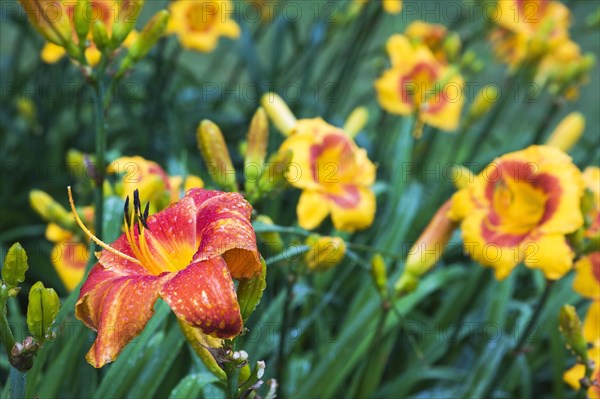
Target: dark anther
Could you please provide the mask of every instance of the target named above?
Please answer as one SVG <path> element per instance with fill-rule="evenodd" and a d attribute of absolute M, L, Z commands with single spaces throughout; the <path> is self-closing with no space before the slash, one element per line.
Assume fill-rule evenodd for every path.
<path fill-rule="evenodd" d="M 124 212 L 126 223 L 129 227 L 131 224 L 131 219 L 129 209 L 129 196 L 127 196 L 125 201 L 124 208 Z"/>
<path fill-rule="evenodd" d="M 135 189 L 133 194 L 134 198 L 134 207 L 135 213 L 139 215 L 141 212 L 141 205 L 139 195 L 139 190 L 137 189 Z"/>
<path fill-rule="evenodd" d="M 143 215 L 139 215 L 139 219 L 144 227 L 149 230 L 150 230 L 147 224 L 147 219 L 149 211 L 149 203 L 147 203 Z"/>

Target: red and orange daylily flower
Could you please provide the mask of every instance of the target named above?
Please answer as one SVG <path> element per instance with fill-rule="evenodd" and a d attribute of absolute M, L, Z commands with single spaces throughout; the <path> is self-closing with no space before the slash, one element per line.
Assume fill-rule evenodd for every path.
<path fill-rule="evenodd" d="M 464 101 L 463 91 L 464 81 L 459 72 L 454 68 L 441 63 L 424 43 L 413 43 L 405 36 L 397 34 L 390 37 L 387 43 L 387 50 L 391 60 L 392 67 L 384 72 L 382 76 L 375 82 L 378 100 L 382 108 L 391 113 L 402 115 L 410 115 L 415 113 L 425 123 L 444 130 L 453 130 L 458 127 L 461 112 Z"/>
<path fill-rule="evenodd" d="M 475 180 L 452 197 L 452 205 L 448 215 L 451 219 L 461 222 L 461 229 L 466 251 L 481 264 L 495 269 L 496 278 L 501 279 L 507 277 L 515 266 L 523 261 L 528 267 L 541 269 L 548 279 L 559 279 L 572 268 L 574 254 L 565 237 L 583 226 L 583 218 L 579 206 L 583 191 L 583 181 L 580 172 L 568 156 L 556 148 L 545 146 L 532 146 L 527 149 L 504 155 L 487 166 Z"/>
<path fill-rule="evenodd" d="M 298 204 L 297 211 L 299 225 L 306 229 L 314 229 L 331 213 L 333 224 L 338 230 L 351 232 L 366 228 L 372 224 L 376 208 L 375 197 L 370 187 L 375 181 L 375 166 L 368 158 L 365 150 L 358 148 L 354 142 L 343 130 L 329 124 L 320 118 L 298 120 L 291 134 L 281 146 L 280 151 L 292 150 L 292 167 L 286 177 L 291 184 L 303 190 Z"/>
<path fill-rule="evenodd" d="M 169 8 L 171 15 L 168 27 L 168 31 L 177 35 L 182 46 L 188 49 L 204 52 L 209 52 L 215 49 L 221 36 L 227 37 L 233 39 L 237 39 L 240 34 L 240 29 L 237 23 L 231 18 L 234 8 L 233 3 L 229 0 L 175 0 L 170 3 Z"/>
<path fill-rule="evenodd" d="M 96 368 L 114 360 L 125 346 L 140 333 L 153 314 L 153 305 L 159 297 L 165 301 L 181 321 L 209 335 L 220 338 L 233 338 L 241 332 L 243 325 L 233 279 L 244 279 L 254 277 L 262 271 L 254 232 L 250 223 L 251 207 L 240 194 L 195 189 L 188 192 L 185 197 L 165 210 L 148 217 L 142 212 L 139 197 L 135 196 L 134 203 L 138 220 L 137 229 L 132 217 L 126 217 L 125 233 L 110 246 L 90 237 L 104 248 L 81 289 L 75 315 L 87 326 L 97 332 L 97 337 L 87 356 L 87 361 Z M 78 221 L 83 229 L 88 230 Z"/>

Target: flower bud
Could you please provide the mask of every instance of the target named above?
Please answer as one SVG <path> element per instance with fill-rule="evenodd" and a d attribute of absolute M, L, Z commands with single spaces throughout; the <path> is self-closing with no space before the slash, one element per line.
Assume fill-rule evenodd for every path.
<path fill-rule="evenodd" d="M 283 240 L 278 232 L 263 232 L 257 231 L 256 234 L 264 244 L 272 250 L 278 253 L 282 251 L 284 247 Z M 255 222 L 261 223 L 265 225 L 272 225 L 274 224 L 272 220 L 269 216 L 264 215 L 260 215 L 255 218 Z"/>
<path fill-rule="evenodd" d="M 343 129 L 348 136 L 353 138 L 364 128 L 368 120 L 369 116 L 368 111 L 366 107 L 356 107 L 351 113 L 346 120 Z"/>
<path fill-rule="evenodd" d="M 387 299 L 388 297 L 387 283 L 386 266 L 383 257 L 379 254 L 375 254 L 371 261 L 371 272 L 375 285 L 383 299 Z"/>
<path fill-rule="evenodd" d="M 198 328 L 195 328 L 184 322 L 179 319 L 179 325 L 184 335 L 194 351 L 209 371 L 219 378 L 222 381 L 226 381 L 227 377 L 223 369 L 219 365 L 217 361 L 209 349 L 221 347 L 222 339 L 215 338 L 202 333 Z"/>
<path fill-rule="evenodd" d="M 486 85 L 478 92 L 475 98 L 469 111 L 469 118 L 474 121 L 479 119 L 489 112 L 491 108 L 499 98 L 499 93 L 497 87 L 494 85 Z"/>
<path fill-rule="evenodd" d="M 395 289 L 397 293 L 408 293 L 416 288 L 413 277 L 417 280 L 434 266 L 442 255 L 447 245 L 456 226 L 454 222 L 448 218 L 447 214 L 451 206 L 451 200 L 448 200 L 440 207 L 427 226 L 421 235 L 410 250 L 405 264 L 405 268 L 403 274 L 396 284 Z M 408 275 L 408 277 L 403 276 Z"/>
<path fill-rule="evenodd" d="M 134 62 L 138 61 L 147 55 L 147 54 L 155 44 L 163 35 L 166 30 L 169 17 L 169 12 L 165 10 L 161 10 L 155 14 L 152 18 L 146 25 L 136 40 L 129 49 L 128 57 Z"/>
<path fill-rule="evenodd" d="M 260 302 L 265 288 L 266 288 L 266 273 L 267 271 L 266 264 L 261 256 L 262 271 L 260 275 L 253 278 L 240 280 L 237 291 L 237 296 L 240 308 L 240 312 L 243 320 L 245 322 L 256 308 Z"/>
<path fill-rule="evenodd" d="M 259 107 L 252 119 L 247 136 L 248 142 L 245 154 L 245 166 L 244 170 L 246 182 L 246 191 L 252 191 L 261 175 L 266 155 L 269 135 L 269 129 L 267 116 L 263 108 Z"/>
<path fill-rule="evenodd" d="M 264 109 L 277 128 L 283 135 L 288 136 L 293 130 L 297 124 L 297 120 L 287 105 L 281 97 L 275 93 L 270 92 L 263 95 L 261 99 L 261 104 Z"/>
<path fill-rule="evenodd" d="M 291 149 L 286 151 L 279 151 L 270 157 L 266 165 L 266 170 L 261 176 L 258 183 L 259 190 L 264 193 L 268 193 L 278 188 L 286 182 L 285 175 L 291 163 L 292 157 L 292 153 Z"/>
<path fill-rule="evenodd" d="M 100 19 L 94 23 L 92 30 L 94 43 L 95 43 L 98 49 L 102 52 L 105 50 L 109 43 L 109 39 L 107 30 L 105 25 Z"/>
<path fill-rule="evenodd" d="M 458 190 L 464 188 L 474 181 L 475 177 L 473 173 L 467 168 L 463 166 L 457 165 L 453 165 L 450 170 L 450 178 L 453 183 Z"/>
<path fill-rule="evenodd" d="M 30 193 L 30 205 L 44 220 L 55 223 L 62 227 L 69 229 L 75 224 L 69 212 L 52 198 L 52 197 L 43 191 L 39 190 L 32 190 Z"/>
<path fill-rule="evenodd" d="M 145 0 L 130 0 L 127 2 L 121 2 L 116 10 L 117 14 L 117 19 L 113 25 L 111 34 L 110 47 L 115 49 L 121 45 L 128 37 L 131 32 L 134 28 L 137 22 L 139 14 L 144 4 Z"/>
<path fill-rule="evenodd" d="M 564 152 L 567 152 L 576 145 L 583 133 L 585 128 L 585 117 L 579 112 L 573 112 L 563 118 L 547 140 L 546 145 L 558 148 Z"/>
<path fill-rule="evenodd" d="M 230 191 L 237 191 L 236 184 L 236 173 L 232 163 L 230 155 L 221 131 L 217 125 L 209 120 L 202 120 L 197 129 L 197 141 L 209 173 L 214 180 L 218 184 L 223 188 Z"/>
<path fill-rule="evenodd" d="M 565 305 L 560 309 L 559 318 L 559 328 L 566 340 L 567 346 L 570 349 L 578 356 L 585 361 L 587 361 L 587 344 L 583 334 L 582 323 L 578 316 L 574 307 L 570 305 Z"/>
<path fill-rule="evenodd" d="M 78 0 L 73 10 L 73 20 L 75 28 L 80 44 L 85 41 L 90 28 L 90 19 L 87 13 L 89 8 L 89 0 Z"/>
<path fill-rule="evenodd" d="M 9 289 L 16 287 L 25 280 L 25 274 L 28 269 L 28 260 L 26 252 L 20 244 L 21 243 L 14 243 L 9 249 L 5 258 L 3 266 L 1 271 L 2 281 Z"/>
<path fill-rule="evenodd" d="M 30 332 L 38 342 L 42 342 L 47 339 L 48 334 L 60 307 L 60 301 L 55 291 L 51 288 L 45 288 L 42 282 L 37 282 L 30 289 L 28 306 L 27 311 L 27 324 Z"/>
<path fill-rule="evenodd" d="M 452 33 L 447 36 L 443 43 L 443 47 L 448 59 L 448 60 L 452 61 L 457 59 L 461 49 L 461 43 L 460 36 L 456 33 Z"/>
<path fill-rule="evenodd" d="M 64 6 L 63 2 L 58 2 L 54 0 L 19 0 L 19 1 L 27 14 L 30 22 L 39 33 L 48 41 L 66 48 L 69 43 L 72 43 L 71 34 L 71 26 L 66 8 Z"/>
<path fill-rule="evenodd" d="M 345 255 L 346 247 L 344 240 L 338 237 L 331 237 L 327 236 L 319 237 L 311 236 L 307 238 L 306 243 L 310 248 L 305 257 L 305 261 L 310 269 L 314 271 L 323 271 L 328 270 L 338 265 L 343 259 Z"/>

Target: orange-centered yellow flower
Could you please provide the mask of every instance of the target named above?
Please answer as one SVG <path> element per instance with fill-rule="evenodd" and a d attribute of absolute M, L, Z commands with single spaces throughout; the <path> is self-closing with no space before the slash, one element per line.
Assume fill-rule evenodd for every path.
<path fill-rule="evenodd" d="M 125 156 L 114 160 L 107 168 L 107 173 L 119 175 L 121 179 L 117 184 L 116 191 L 124 199 L 133 195 L 134 190 L 138 190 L 140 197 L 145 199 L 151 203 L 151 209 L 159 210 L 176 201 L 180 198 L 180 192 L 183 184 L 184 192 L 194 188 L 203 188 L 203 182 L 199 177 L 192 175 L 186 176 L 185 182 L 181 176 L 169 176 L 165 170 L 157 163 L 138 156 Z"/>
<path fill-rule="evenodd" d="M 397 34 L 390 37 L 387 43 L 387 50 L 391 60 L 392 67 L 385 71 L 375 83 L 379 104 L 388 112 L 401 115 L 410 115 L 416 113 L 421 120 L 426 123 L 444 130 L 455 130 L 458 126 L 461 112 L 464 101 L 463 91 L 464 81 L 461 75 L 455 68 L 442 64 L 424 43 L 413 43 L 405 36 Z"/>
<path fill-rule="evenodd" d="M 149 217 L 142 209 L 137 192 L 134 196 L 134 213 L 129 213 L 126 201 L 125 233 L 110 246 L 101 242 L 91 235 L 78 219 L 80 226 L 104 249 L 81 289 L 75 315 L 88 327 L 97 331 L 97 337 L 87 356 L 87 361 L 96 368 L 114 360 L 125 346 L 140 333 L 153 314 L 154 303 L 160 297 L 168 304 L 179 319 L 204 333 L 220 338 L 232 338 L 241 332 L 243 325 L 233 279 L 244 279 L 254 277 L 262 271 L 254 232 L 250 223 L 251 207 L 239 194 L 195 189 L 188 192 L 185 197 L 165 210 Z"/>
<path fill-rule="evenodd" d="M 327 123 L 320 118 L 298 120 L 291 134 L 281 146 L 281 151 L 292 150 L 292 162 L 286 177 L 292 185 L 303 190 L 297 208 L 297 213 L 300 226 L 306 229 L 314 229 L 331 213 L 333 224 L 338 230 L 351 232 L 366 228 L 372 224 L 376 208 L 375 197 L 370 187 L 375 181 L 375 166 L 368 158 L 365 150 L 358 148 L 352 139 L 342 130 Z"/>
<path fill-rule="evenodd" d="M 564 235 L 574 232 L 582 226 L 583 220 L 579 205 L 583 192 L 583 184 L 581 174 L 568 155 L 553 147 L 541 146 L 532 146 L 526 149 L 505 155 L 490 164 L 477 176 L 473 182 L 453 196 L 449 217 L 460 222 L 465 249 L 480 264 L 494 268 L 496 277 L 500 279 L 507 277 L 516 265 L 523 261 L 528 267 L 541 269 L 548 279 L 558 279 L 570 270 L 574 255 Z"/>
<path fill-rule="evenodd" d="M 219 38 L 223 36 L 235 39 L 239 37 L 240 33 L 240 29 L 236 22 L 230 18 L 234 10 L 234 6 L 230 0 L 177 0 L 170 3 L 169 8 L 171 15 L 169 23 L 168 31 L 177 35 L 182 46 L 186 48 L 203 52 L 210 52 L 217 46 Z"/>

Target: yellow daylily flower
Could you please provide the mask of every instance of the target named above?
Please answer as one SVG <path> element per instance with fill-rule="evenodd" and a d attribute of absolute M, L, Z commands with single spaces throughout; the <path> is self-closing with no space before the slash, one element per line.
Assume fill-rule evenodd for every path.
<path fill-rule="evenodd" d="M 204 188 L 204 183 L 198 176 L 190 175 L 186 177 L 185 182 L 181 176 L 169 176 L 166 172 L 160 165 L 153 161 L 147 160 L 139 156 L 124 156 L 113 161 L 107 168 L 107 173 L 121 175 L 121 179 L 117 184 L 117 193 L 124 199 L 132 195 L 135 190 L 139 191 L 141 197 L 149 201 L 150 205 L 152 211 L 160 210 L 180 199 L 182 186 L 185 192 L 193 188 Z"/>
<path fill-rule="evenodd" d="M 423 122 L 444 130 L 453 130 L 458 127 L 464 99 L 463 92 L 464 80 L 458 71 L 453 68 L 439 62 L 428 47 L 422 43 L 413 43 L 405 36 L 398 34 L 391 36 L 387 43 L 387 50 L 391 60 L 392 67 L 384 72 L 382 76 L 375 82 L 378 100 L 382 108 L 391 113 L 402 115 L 409 115 L 416 113 Z"/>
<path fill-rule="evenodd" d="M 280 151 L 292 150 L 292 161 L 286 177 L 290 184 L 303 190 L 297 208 L 297 213 L 300 226 L 306 229 L 315 229 L 330 214 L 337 230 L 351 232 L 369 227 L 373 222 L 376 206 L 374 194 L 370 188 L 375 180 L 375 165 L 368 159 L 366 151 L 357 147 L 353 140 L 341 129 L 330 125 L 320 118 L 298 120 L 291 134 L 280 147 Z"/>
<path fill-rule="evenodd" d="M 447 56 L 444 47 L 444 41 L 447 35 L 447 29 L 444 25 L 427 23 L 422 21 L 415 21 L 409 24 L 404 33 L 411 41 L 425 44 L 439 61 L 443 63 L 447 63 Z"/>
<path fill-rule="evenodd" d="M 170 3 L 169 8 L 171 15 L 168 28 L 168 32 L 173 33 L 177 35 L 182 46 L 188 49 L 204 52 L 209 52 L 215 49 L 221 36 L 227 37 L 233 39 L 237 39 L 240 34 L 240 29 L 237 23 L 230 17 L 233 12 L 234 7 L 230 0 L 177 0 Z"/>
<path fill-rule="evenodd" d="M 507 154 L 499 158 L 486 167 L 471 184 L 454 194 L 448 217 L 461 223 L 461 230 L 466 251 L 482 265 L 494 268 L 497 279 L 505 279 L 516 265 L 523 261 L 527 267 L 541 269 L 548 279 L 559 279 L 572 268 L 574 254 L 564 236 L 580 229 L 584 221 L 579 206 L 584 187 L 581 173 L 566 154 L 555 148 L 546 146 L 532 146 L 527 149 Z"/>

